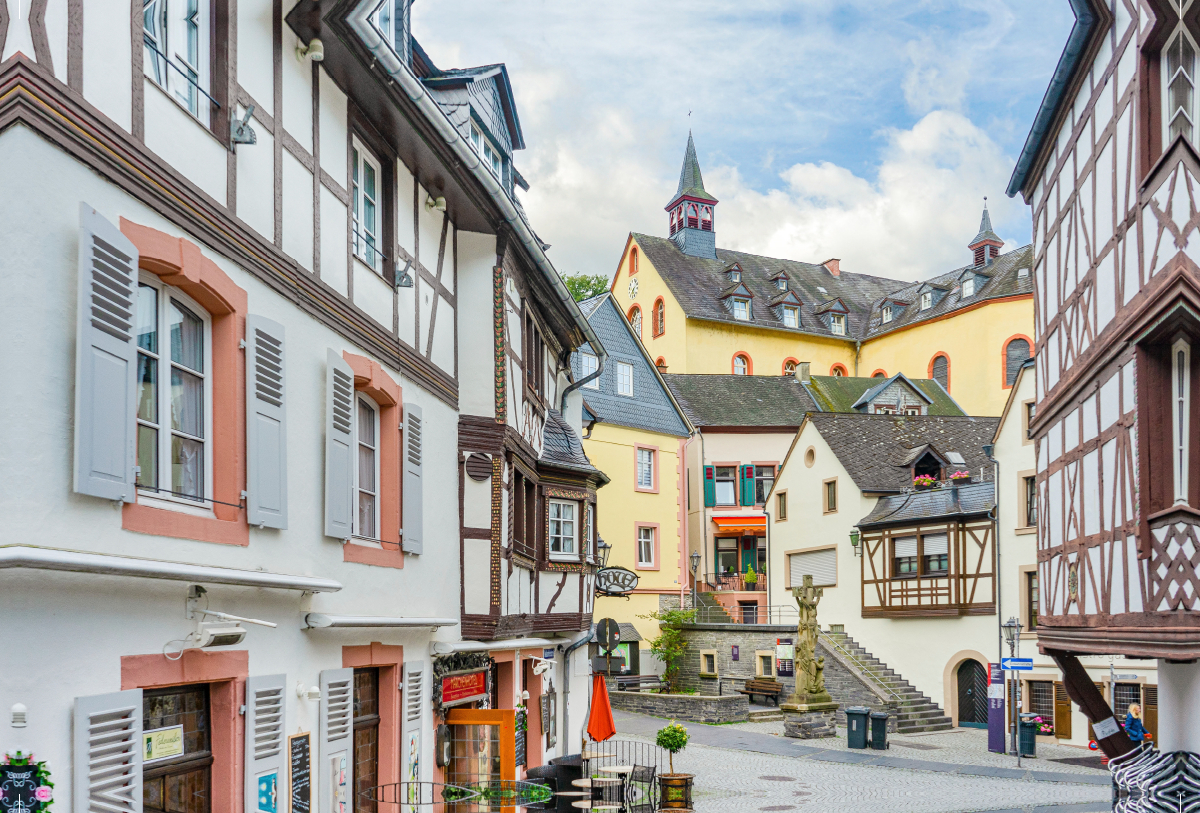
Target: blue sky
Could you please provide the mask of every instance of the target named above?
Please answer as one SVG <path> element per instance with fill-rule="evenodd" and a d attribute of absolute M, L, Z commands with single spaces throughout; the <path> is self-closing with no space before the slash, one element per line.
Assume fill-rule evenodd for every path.
<path fill-rule="evenodd" d="M 838 256 L 847 270 L 918 280 L 963 264 L 986 195 L 997 230 L 1012 248 L 1029 242 L 1028 208 L 1003 196 L 1011 170 L 1074 20 L 1067 0 L 806 0 L 802 2 L 667 0 L 590 4 L 560 0 L 416 0 L 413 31 L 440 68 L 504 62 L 508 65 L 528 146 L 515 160 L 533 188 L 522 197 L 536 231 L 553 246 L 548 254 L 562 273 L 612 273 L 630 230 L 666 236 L 665 206 L 675 189 L 689 127 L 694 133 L 707 188 L 717 199 L 718 246 L 814 262 Z"/>

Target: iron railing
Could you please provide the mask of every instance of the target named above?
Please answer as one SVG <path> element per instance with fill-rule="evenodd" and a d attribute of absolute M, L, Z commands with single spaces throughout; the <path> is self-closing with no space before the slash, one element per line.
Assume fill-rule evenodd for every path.
<path fill-rule="evenodd" d="M 874 673 L 868 664 L 842 646 L 826 632 L 818 630 L 818 641 L 825 646 L 836 651 L 844 658 L 849 661 L 865 675 L 869 677 L 878 687 L 891 696 L 892 700 L 898 703 L 904 699 Z"/>
<path fill-rule="evenodd" d="M 604 742 L 589 742 L 583 752 L 583 777 L 608 779 L 625 777 L 622 782 L 610 782 L 601 786 L 593 799 L 600 799 L 600 804 L 615 804 L 629 813 L 652 813 L 658 809 L 659 799 L 658 777 L 669 772 L 669 755 L 665 750 L 649 742 L 612 739 Z M 604 767 L 633 767 L 632 773 L 607 772 Z"/>
<path fill-rule="evenodd" d="M 766 592 L 766 573 L 757 573 L 754 582 L 746 582 L 746 573 L 728 572 L 703 574 L 703 580 L 700 585 L 700 589 L 705 592 L 736 591 Z"/>
<path fill-rule="evenodd" d="M 696 609 L 696 614 L 692 622 L 698 624 L 747 624 L 795 626 L 798 622 L 798 608 L 794 605 L 751 605 L 747 604 L 733 607 L 702 605 Z"/>

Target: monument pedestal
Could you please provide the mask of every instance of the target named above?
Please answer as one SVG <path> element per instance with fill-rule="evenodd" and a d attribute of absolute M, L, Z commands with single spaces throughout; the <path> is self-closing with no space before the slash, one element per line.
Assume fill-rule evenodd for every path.
<path fill-rule="evenodd" d="M 787 737 L 803 739 L 813 739 L 836 736 L 836 714 L 839 704 L 835 702 L 809 702 L 795 703 L 790 700 L 779 706 L 784 716 L 784 733 Z"/>

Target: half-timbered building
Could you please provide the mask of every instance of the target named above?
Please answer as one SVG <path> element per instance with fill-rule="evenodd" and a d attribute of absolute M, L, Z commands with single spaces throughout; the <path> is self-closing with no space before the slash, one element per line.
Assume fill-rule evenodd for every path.
<path fill-rule="evenodd" d="M 1200 665 L 1200 584 L 1197 530 L 1200 505 L 1200 413 L 1195 402 L 1200 384 L 1194 347 L 1200 338 L 1197 216 L 1196 79 L 1197 6 L 1194 2 L 1074 0 L 1076 22 L 1007 189 L 1032 206 L 1037 342 L 1037 405 L 1031 429 L 1037 446 L 1039 646 L 1063 666 L 1072 698 L 1084 708 L 1105 751 L 1115 757 L 1131 748 L 1106 702 L 1079 668 L 1078 656 L 1089 653 L 1158 659 L 1159 749 L 1200 753 Z"/>
<path fill-rule="evenodd" d="M 606 479 L 582 454 L 568 352 L 587 341 L 604 368 L 603 346 L 565 289 L 518 202 L 525 183 L 512 162 L 524 141 L 505 66 L 441 69 L 412 36 L 409 0 L 337 2 L 66 0 L 0 16 L 0 152 L 5 194 L 0 197 L 0 334 L 10 349 L 5 378 L 28 397 L 7 400 L 1 427 L 0 615 L 5 629 L 42 642 L 38 658 L 5 677 L 5 697 L 26 713 L 6 748 L 35 752 L 53 766 L 57 796 L 74 809 L 228 811 L 293 808 L 288 766 L 308 766 L 308 797 L 319 813 L 372 809 L 370 788 L 402 781 L 510 779 L 560 753 L 585 722 L 586 676 L 570 653 L 589 637 L 595 491 Z"/>

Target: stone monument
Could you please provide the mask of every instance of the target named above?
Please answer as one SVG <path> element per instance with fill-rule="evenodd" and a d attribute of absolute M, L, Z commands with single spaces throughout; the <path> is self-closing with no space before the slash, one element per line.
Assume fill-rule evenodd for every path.
<path fill-rule="evenodd" d="M 806 739 L 836 736 L 835 714 L 838 706 L 832 699 L 825 687 L 824 672 L 824 658 L 817 655 L 817 644 L 819 628 L 817 620 L 817 606 L 823 595 L 823 589 L 813 586 L 811 575 L 805 575 L 802 587 L 794 587 L 791 592 L 797 601 L 799 609 L 795 663 L 796 688 L 794 692 L 781 706 L 785 719 L 785 736 Z"/>

